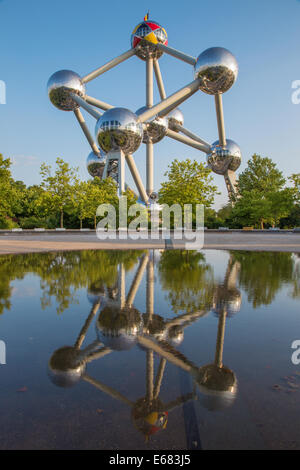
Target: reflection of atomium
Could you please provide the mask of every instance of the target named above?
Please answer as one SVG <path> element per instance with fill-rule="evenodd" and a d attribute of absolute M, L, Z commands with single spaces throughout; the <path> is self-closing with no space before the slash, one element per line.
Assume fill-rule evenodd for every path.
<path fill-rule="evenodd" d="M 232 201 L 236 198 L 235 173 L 241 162 L 241 153 L 237 144 L 226 138 L 223 111 L 222 94 L 228 91 L 236 81 L 238 73 L 238 65 L 234 56 L 226 49 L 219 47 L 208 48 L 196 58 L 188 55 L 168 46 L 167 32 L 158 22 L 150 20 L 147 15 L 144 21 L 138 24 L 132 33 L 130 49 L 87 75 L 80 77 L 77 73 L 67 70 L 58 71 L 51 76 L 48 83 L 48 95 L 53 105 L 62 110 L 73 111 L 92 149 L 92 153 L 88 157 L 87 165 L 90 175 L 102 178 L 113 177 L 119 188 L 119 196 L 125 192 L 125 163 L 127 163 L 142 202 L 148 204 L 149 197 L 154 190 L 154 157 L 153 146 L 168 137 L 207 154 L 208 165 L 214 173 L 224 176 L 228 192 Z M 146 104 L 135 113 L 128 109 L 113 106 L 86 94 L 86 84 L 134 55 L 146 62 Z M 183 115 L 178 106 L 200 90 L 215 97 L 215 102 L 219 137 L 218 141 L 211 145 L 194 133 L 184 127 Z M 158 60 L 164 53 L 168 54 L 194 67 L 194 80 L 167 98 Z M 132 154 L 138 150 L 142 142 L 146 147 L 146 189 L 141 178 Z M 95 142 L 85 122 L 81 109 L 85 110 L 96 119 Z M 155 105 L 153 101 L 153 72 L 155 76 L 161 100 Z M 101 151 L 107 153 L 105 158 Z M 105 112 L 100 112 L 97 108 Z"/>
<path fill-rule="evenodd" d="M 51 379 L 54 384 L 61 387 L 71 387 L 77 383 L 81 378 L 85 370 L 85 363 L 82 358 L 79 351 L 74 348 L 75 347 L 65 346 L 55 351 L 51 358 L 49 362 L 49 367 L 48 372 Z"/>
<path fill-rule="evenodd" d="M 217 289 L 214 297 L 213 306 L 213 311 L 218 315 L 225 310 L 228 317 L 230 317 L 234 315 L 240 311 L 241 305 L 241 293 L 237 288 L 233 288 L 229 289 L 225 287 L 220 285 Z"/>
<path fill-rule="evenodd" d="M 99 340 L 104 344 L 114 350 L 129 350 L 137 343 L 137 336 L 141 333 L 143 324 L 139 311 L 137 309 L 130 307 L 119 308 L 116 306 L 107 305 L 109 306 L 104 307 L 99 316 L 97 322 L 97 329 Z"/>
<path fill-rule="evenodd" d="M 67 346 L 60 348 L 54 352 L 49 362 L 48 371 L 50 379 L 56 386 L 63 387 L 75 386 L 81 381 L 88 383 L 100 391 L 130 407 L 132 424 L 147 440 L 158 433 L 166 432 L 170 413 L 187 402 L 194 401 L 212 412 L 223 410 L 233 405 L 237 396 L 237 379 L 234 372 L 223 364 L 223 352 L 228 302 L 238 291 L 233 289 L 237 282 L 237 276 L 240 267 L 238 262 L 231 256 L 229 260 L 224 282 L 215 286 L 214 308 L 219 301 L 217 336 L 214 361 L 206 365 L 196 365 L 178 347 L 183 342 L 185 329 L 208 314 L 209 307 L 199 310 L 165 318 L 154 313 L 154 270 L 155 256 L 143 253 L 140 258 L 139 263 L 129 289 L 126 289 L 124 263 L 118 266 L 118 278 L 112 290 L 100 280 L 89 283 L 88 298 L 92 306 L 91 311 L 76 340 L 74 346 Z M 134 398 L 125 396 L 118 390 L 100 380 L 88 375 L 88 363 L 99 360 L 110 354 L 122 354 L 137 345 L 145 354 L 145 374 L 138 374 L 145 378 L 145 393 L 142 397 L 140 393 Z M 194 383 L 185 394 L 173 397 L 174 387 L 167 388 L 166 377 L 169 363 L 189 374 Z M 133 306 L 136 295 L 142 282 L 146 270 L 146 313 L 142 314 Z M 97 339 L 83 349 L 82 346 L 93 320 L 99 312 L 96 322 Z M 99 362 L 93 369 L 94 373 L 99 374 L 108 367 L 112 376 L 111 364 L 105 364 L 103 370 Z M 160 394 L 163 381 L 168 402 L 161 400 Z M 135 376 L 134 383 L 134 392 L 141 389 L 137 385 Z M 125 382 L 131 379 L 126 375 Z"/>
<path fill-rule="evenodd" d="M 234 372 L 225 366 L 219 367 L 215 364 L 211 364 L 206 366 L 201 367 L 198 374 L 198 383 L 199 389 L 202 394 L 200 402 L 204 407 L 211 411 L 220 411 L 232 405 L 236 399 L 237 389 L 237 381 Z"/>
<path fill-rule="evenodd" d="M 230 256 L 224 282 L 216 286 L 215 291 L 213 298 L 213 304 L 212 309 L 215 314 L 219 316 L 224 315 L 228 317 L 232 317 L 240 311 L 242 301 L 242 297 L 241 293 L 237 287 L 237 280 L 240 268 L 240 264 L 233 260 L 232 256 Z"/>
<path fill-rule="evenodd" d="M 162 402 L 158 399 L 151 400 L 151 405 L 146 398 L 141 398 L 135 402 L 134 406 L 132 410 L 132 419 L 136 428 L 147 438 L 153 435 L 162 430 L 166 429 L 168 421 L 168 411 L 164 411 L 164 407 Z"/>

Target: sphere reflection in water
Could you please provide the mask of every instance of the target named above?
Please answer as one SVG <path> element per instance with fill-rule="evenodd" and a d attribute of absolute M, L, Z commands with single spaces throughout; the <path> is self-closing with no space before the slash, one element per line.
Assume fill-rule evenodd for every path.
<path fill-rule="evenodd" d="M 49 79 L 47 85 L 48 91 L 48 95 L 51 102 L 54 106 L 61 110 L 68 111 L 73 111 L 80 106 L 78 105 L 71 96 L 71 93 L 76 94 L 81 97 L 85 95 L 85 86 L 82 82 L 81 77 L 76 73 L 72 71 L 68 70 L 60 70 L 52 75 Z"/>
<path fill-rule="evenodd" d="M 170 328 L 168 332 L 168 337 L 167 341 L 174 347 L 176 347 L 180 345 L 183 342 L 184 338 L 184 331 L 181 326 L 174 326 Z"/>
<path fill-rule="evenodd" d="M 112 108 L 104 113 L 97 121 L 95 132 L 97 141 L 99 145 L 105 153 L 122 150 L 126 154 L 134 153 L 139 147 L 142 141 L 143 135 L 143 126 L 137 119 L 137 115 L 125 108 Z"/>
<path fill-rule="evenodd" d="M 136 344 L 138 335 L 142 332 L 143 324 L 141 316 L 138 310 L 131 307 L 120 308 L 117 306 L 109 305 L 104 307 L 98 317 L 96 326 L 99 339 L 104 344 L 114 350 L 129 350 Z"/>
<path fill-rule="evenodd" d="M 168 421 L 168 412 L 164 411 L 162 402 L 158 399 L 153 399 L 150 405 L 149 401 L 145 398 L 140 398 L 134 405 L 132 412 L 132 418 L 134 425 L 147 439 L 158 432 L 162 430 L 166 429 Z"/>
<path fill-rule="evenodd" d="M 242 297 L 240 292 L 237 288 L 233 287 L 229 288 L 227 286 L 219 285 L 216 290 L 213 301 L 213 312 L 219 315 L 225 311 L 228 317 L 232 316 L 239 312 L 241 307 Z"/>
<path fill-rule="evenodd" d="M 195 379 L 201 393 L 202 394 L 199 399 L 200 403 L 206 408 L 211 411 L 220 411 L 230 406 L 234 403 L 237 395 L 237 381 L 234 372 L 225 366 L 219 367 L 213 363 L 200 368 L 195 375 Z"/>
<path fill-rule="evenodd" d="M 70 346 L 65 346 L 55 351 L 51 357 L 48 366 L 48 374 L 52 382 L 56 385 L 62 387 L 71 387 L 75 385 L 81 378 L 85 370 L 86 366 L 84 360 L 82 359 L 80 351 Z"/>
<path fill-rule="evenodd" d="M 166 325 L 165 321 L 160 315 L 154 314 L 148 315 L 150 314 L 143 314 L 143 316 L 144 330 L 143 328 L 144 333 L 158 340 L 160 340 L 165 339 L 166 335 Z"/>

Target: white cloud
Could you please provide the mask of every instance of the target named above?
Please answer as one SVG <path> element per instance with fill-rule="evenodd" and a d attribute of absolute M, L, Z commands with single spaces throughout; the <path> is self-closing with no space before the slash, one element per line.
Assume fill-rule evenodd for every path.
<path fill-rule="evenodd" d="M 16 155 L 12 157 L 10 157 L 10 158 L 13 167 L 18 167 L 36 165 L 40 163 L 40 161 L 38 157 L 29 155 L 30 156 L 24 155 Z"/>

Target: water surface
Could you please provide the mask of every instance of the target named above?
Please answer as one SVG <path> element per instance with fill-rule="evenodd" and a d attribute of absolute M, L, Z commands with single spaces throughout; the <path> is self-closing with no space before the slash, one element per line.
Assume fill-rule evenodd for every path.
<path fill-rule="evenodd" d="M 300 337 L 300 254 L 211 251 L 90 251 L 0 256 L 0 339 L 6 343 L 6 365 L 0 365 L 0 402 L 1 406 L 0 449 L 296 449 L 300 449 L 300 428 L 298 422 L 300 407 L 300 365 L 293 364 L 291 344 Z"/>

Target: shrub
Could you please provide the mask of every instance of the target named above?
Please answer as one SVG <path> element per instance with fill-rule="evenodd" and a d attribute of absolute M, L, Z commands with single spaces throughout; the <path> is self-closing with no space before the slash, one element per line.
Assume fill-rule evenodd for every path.
<path fill-rule="evenodd" d="M 23 218 L 20 222 L 20 224 L 21 228 L 26 229 L 43 228 L 47 228 L 47 224 L 45 220 L 46 219 L 41 219 L 37 217 L 33 216 L 25 218 Z"/>
<path fill-rule="evenodd" d="M 14 228 L 18 228 L 19 226 L 18 224 L 11 219 L 7 217 L 8 218 L 0 218 L 0 229 L 6 229 L 10 230 Z"/>

